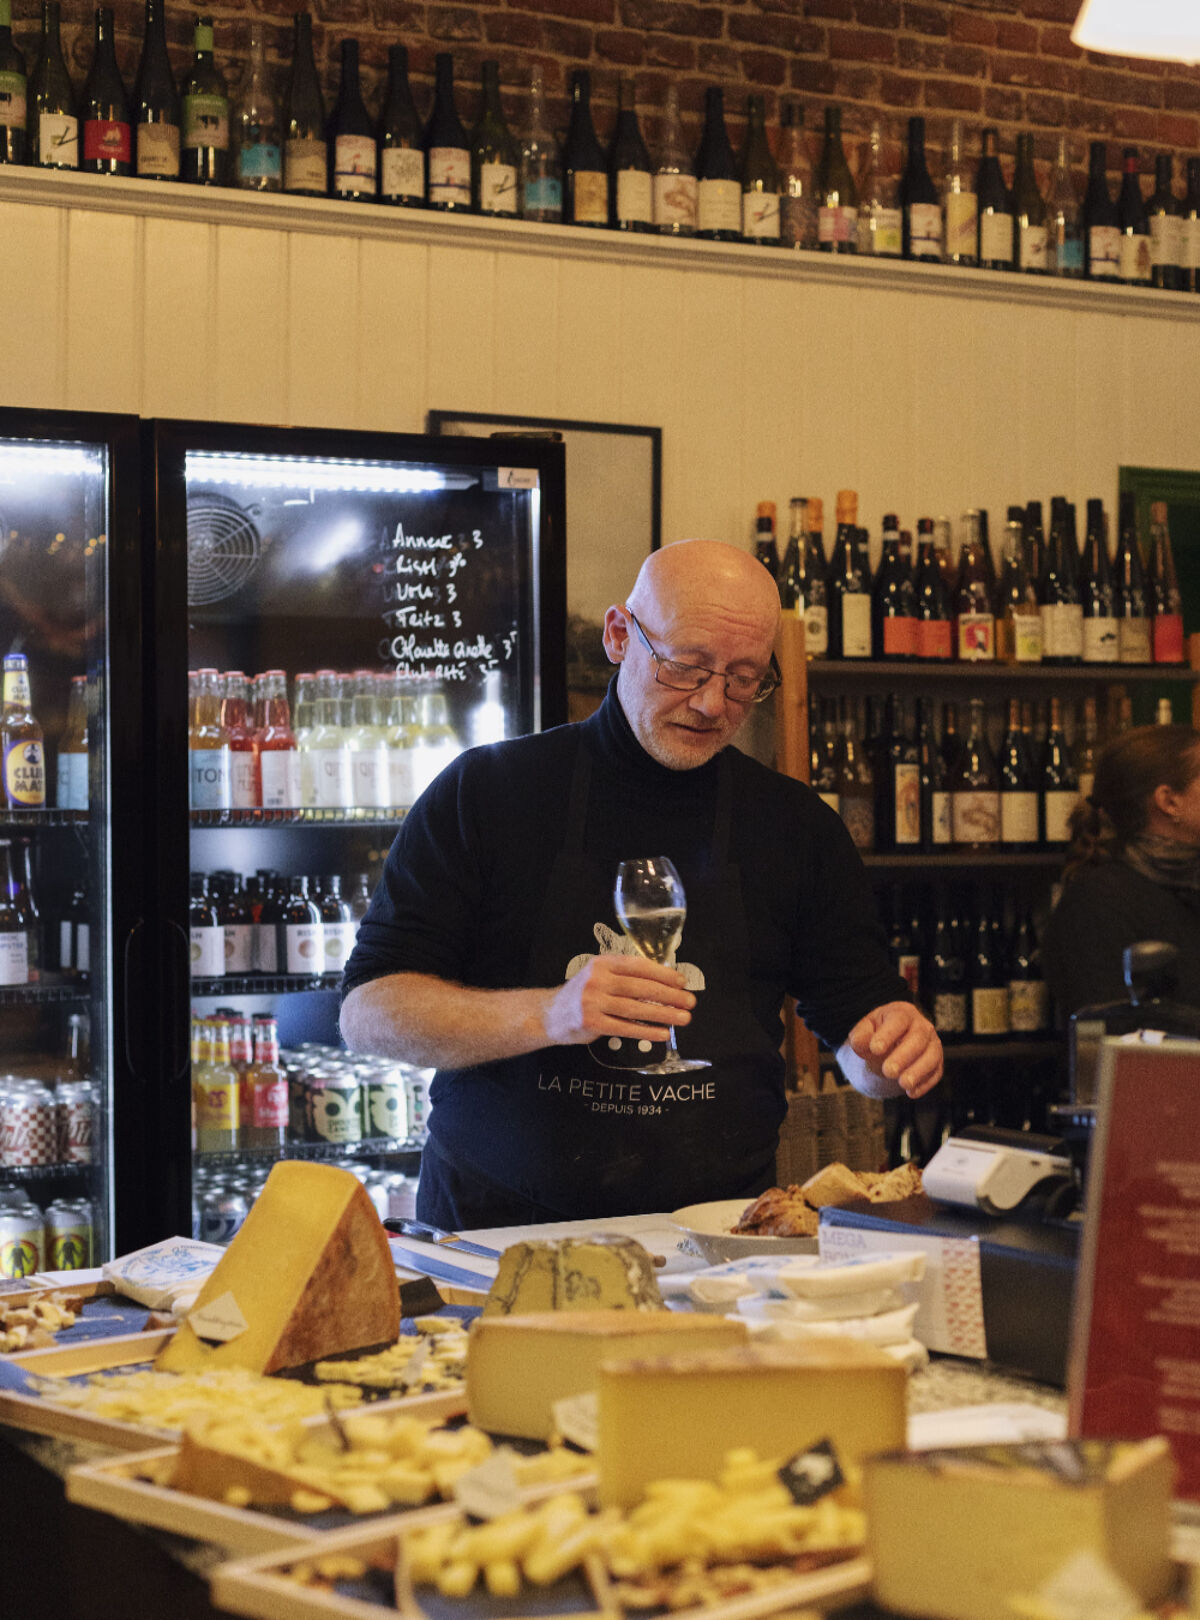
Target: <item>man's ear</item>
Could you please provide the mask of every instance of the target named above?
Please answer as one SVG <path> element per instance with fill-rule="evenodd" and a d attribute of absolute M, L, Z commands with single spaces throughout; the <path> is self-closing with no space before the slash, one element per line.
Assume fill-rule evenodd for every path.
<path fill-rule="evenodd" d="M 622 662 L 628 647 L 630 631 L 625 608 L 613 605 L 606 610 L 604 622 L 603 644 L 608 660 L 616 665 Z"/>

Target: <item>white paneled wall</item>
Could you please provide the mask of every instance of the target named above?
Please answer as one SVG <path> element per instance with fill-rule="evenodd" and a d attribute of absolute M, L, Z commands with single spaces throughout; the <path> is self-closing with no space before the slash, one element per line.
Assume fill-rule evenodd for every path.
<path fill-rule="evenodd" d="M 831 497 L 843 485 L 861 490 L 863 519 L 876 529 L 881 512 L 948 512 L 1056 493 L 1114 501 L 1119 464 L 1200 468 L 1200 298 L 942 270 L 646 239 L 189 188 L 12 170 L 0 177 L 0 238 L 5 244 L 6 363 L 0 390 L 2 404 L 382 430 L 422 431 L 428 408 L 659 425 L 664 433 L 663 534 L 748 538 L 755 502 L 803 492 Z"/>

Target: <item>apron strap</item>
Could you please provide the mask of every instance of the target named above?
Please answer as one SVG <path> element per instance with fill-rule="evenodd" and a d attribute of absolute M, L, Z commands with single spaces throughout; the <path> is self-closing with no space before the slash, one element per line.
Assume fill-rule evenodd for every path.
<path fill-rule="evenodd" d="M 729 749 L 725 748 L 718 757 L 718 772 L 717 793 L 711 850 L 711 856 L 714 870 L 719 871 L 728 863 L 732 821 L 733 776 L 729 758 Z"/>
<path fill-rule="evenodd" d="M 571 781 L 567 813 L 563 852 L 579 857 L 583 853 L 591 773 L 591 755 L 585 743 L 580 739 Z"/>

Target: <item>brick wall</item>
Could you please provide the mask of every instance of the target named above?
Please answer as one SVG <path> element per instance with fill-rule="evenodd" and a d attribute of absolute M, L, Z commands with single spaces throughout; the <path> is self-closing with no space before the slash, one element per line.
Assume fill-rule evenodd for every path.
<path fill-rule="evenodd" d="M 597 129 L 603 141 L 611 128 L 618 75 L 634 75 L 644 134 L 652 141 L 666 83 L 676 81 L 689 134 L 695 136 L 705 86 L 723 84 L 731 135 L 738 143 L 746 91 L 762 91 L 772 119 L 789 96 L 801 103 L 815 157 L 824 105 L 840 102 L 852 162 L 873 117 L 881 117 L 890 167 L 899 169 L 907 116 L 925 113 L 936 179 L 952 116 L 960 116 L 971 133 L 988 123 L 998 124 L 1009 160 L 1018 130 L 1033 130 L 1043 179 L 1065 130 L 1076 169 L 1083 171 L 1088 139 L 1106 137 L 1113 173 L 1119 172 L 1119 142 L 1138 145 L 1146 171 L 1156 150 L 1188 154 L 1200 150 L 1200 69 L 1082 53 L 1068 39 L 1080 0 L 633 0 L 512 0 L 506 4 L 471 4 L 418 0 L 313 0 L 315 49 L 329 99 L 336 89 L 338 41 L 349 34 L 359 39 L 369 109 L 377 109 L 389 42 L 407 43 L 418 112 L 429 110 L 434 53 L 454 52 L 460 113 L 469 124 L 476 112 L 479 62 L 491 56 L 499 59 L 507 114 L 515 129 L 523 128 L 529 65 L 543 63 L 555 126 L 565 127 L 567 79 L 572 66 L 592 68 Z M 252 17 L 267 24 L 269 53 L 283 72 L 290 53 L 291 6 L 272 0 L 215 0 L 217 57 L 236 89 Z M 91 56 L 91 7 L 80 0 L 63 0 L 64 46 L 73 75 L 81 85 Z M 139 0 L 115 0 L 119 60 L 128 81 L 136 71 L 142 27 Z M 181 72 L 189 59 L 193 10 L 168 4 L 168 31 L 173 61 Z M 14 0 L 14 33 L 31 63 L 36 50 L 37 0 Z"/>

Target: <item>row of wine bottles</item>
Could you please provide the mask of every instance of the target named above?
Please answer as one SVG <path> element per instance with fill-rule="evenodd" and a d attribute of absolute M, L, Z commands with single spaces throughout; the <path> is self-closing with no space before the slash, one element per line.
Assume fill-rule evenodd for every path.
<path fill-rule="evenodd" d="M 250 877 L 223 868 L 210 874 L 195 872 L 190 875 L 189 925 L 192 977 L 300 975 L 315 978 L 344 968 L 370 897 L 367 874 L 353 874 L 344 895 L 340 876 L 281 875 L 278 871 L 260 869 Z"/>
<path fill-rule="evenodd" d="M 993 561 L 986 509 L 972 509 L 963 515 L 957 561 L 951 555 L 950 520 L 920 517 L 915 557 L 910 534 L 892 513 L 883 518 L 881 560 L 872 578 L 866 529 L 857 525 L 857 492 L 838 491 L 836 541 L 827 563 L 823 538 L 823 502 L 818 498 L 794 497 L 790 503 L 790 533 L 781 559 L 776 538 L 774 503 L 760 503 L 756 524 L 755 554 L 776 577 L 784 610 L 803 621 L 808 658 L 1000 661 L 1016 664 L 1180 664 L 1185 658 L 1184 619 L 1165 501 L 1152 504 L 1148 564 L 1143 561 L 1134 494 L 1121 494 L 1117 544 L 1111 557 L 1103 502 L 1089 499 L 1083 549 L 1078 546 L 1075 507 L 1062 496 L 1052 497 L 1048 540 L 1040 500 L 1008 507 L 1000 571 Z"/>
<path fill-rule="evenodd" d="M 1186 196 L 1175 195 L 1172 157 L 1157 155 L 1153 195 L 1144 197 L 1137 150 L 1124 148 L 1122 185 L 1115 202 L 1107 181 L 1107 143 L 1092 142 L 1087 190 L 1080 207 L 1063 136 L 1047 196 L 1038 187 L 1032 134 L 1018 135 L 1011 188 L 1001 167 L 998 130 L 983 129 L 977 160 L 969 161 L 961 123 L 954 123 L 945 175 L 935 184 L 927 161 L 924 117 L 909 118 L 906 164 L 899 178 L 885 170 L 879 123 L 874 124 L 857 181 L 845 156 L 839 106 L 825 107 L 823 144 L 815 168 L 805 145 L 802 108 L 788 103 L 779 130 L 768 130 L 763 97 L 750 94 L 740 153 L 730 144 L 721 87 L 706 90 L 703 132 L 694 157 L 683 141 L 676 86 L 667 87 L 660 148 L 652 159 L 639 126 L 632 81 L 621 81 L 616 126 L 606 151 L 596 134 L 588 69 L 572 72 L 570 122 L 561 147 L 546 118 L 540 66 L 531 69 L 529 124 L 524 141 L 514 138 L 502 110 L 497 62 L 483 62 L 479 118 L 469 135 L 457 110 L 452 55 L 438 54 L 433 109 L 422 123 L 410 91 L 406 47 L 391 46 L 387 87 L 377 121 L 369 116 L 361 89 L 357 40 L 342 40 L 339 95 L 328 117 L 313 55 L 310 15 L 297 12 L 292 62 L 282 102 L 270 82 L 261 24 L 251 24 L 249 61 L 239 102 L 233 108 L 214 51 L 212 20 L 197 20 L 193 63 L 178 92 L 168 58 L 161 0 L 147 0 L 143 52 L 132 97 L 115 62 L 112 10 L 97 9 L 95 55 L 78 99 L 60 50 L 58 0 L 43 0 L 42 37 L 31 75 L 11 37 L 10 0 L 0 0 L 0 160 L 97 172 L 454 210 L 845 253 L 859 253 L 1200 290 L 1200 159 L 1188 159 Z"/>

